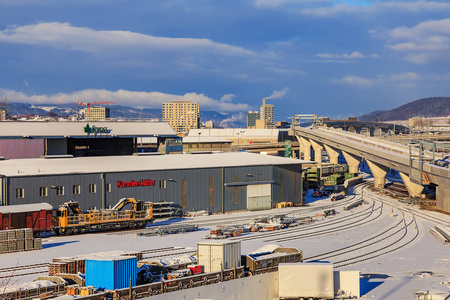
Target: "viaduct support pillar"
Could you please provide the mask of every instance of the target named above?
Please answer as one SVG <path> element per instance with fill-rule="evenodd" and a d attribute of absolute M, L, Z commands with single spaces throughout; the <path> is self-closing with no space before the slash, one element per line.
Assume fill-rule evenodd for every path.
<path fill-rule="evenodd" d="M 300 153 L 303 153 L 303 159 L 309 161 L 311 160 L 311 143 L 306 139 L 302 137 L 298 137 L 297 135 L 297 139 L 299 140 L 300 146 Z"/>
<path fill-rule="evenodd" d="M 436 208 L 437 208 L 446 212 L 450 212 L 450 178 L 439 178 L 436 182 L 440 185 L 436 186 Z"/>
<path fill-rule="evenodd" d="M 330 159 L 330 163 L 337 164 L 338 164 L 339 151 L 336 149 L 329 146 L 325 144 L 324 143 L 325 150 L 326 150 L 328 154 Z"/>
<path fill-rule="evenodd" d="M 349 173 L 355 174 L 359 173 L 358 172 L 360 161 L 360 157 L 354 155 L 346 152 L 344 151 L 342 151 L 342 152 L 349 167 Z"/>
<path fill-rule="evenodd" d="M 377 188 L 384 188 L 386 175 L 389 170 L 389 168 L 385 166 L 366 160 L 373 176 L 374 178 L 374 187 Z"/>
<path fill-rule="evenodd" d="M 314 150 L 315 158 L 315 162 L 318 162 L 319 164 L 319 166 L 322 162 L 322 153 L 323 147 L 315 141 L 311 139 L 310 138 L 310 142 Z"/>
<path fill-rule="evenodd" d="M 407 189 L 410 196 L 411 197 L 420 197 L 424 188 L 423 186 L 415 183 L 411 181 L 408 175 L 404 173 L 400 172 L 399 173 L 401 178 Z"/>

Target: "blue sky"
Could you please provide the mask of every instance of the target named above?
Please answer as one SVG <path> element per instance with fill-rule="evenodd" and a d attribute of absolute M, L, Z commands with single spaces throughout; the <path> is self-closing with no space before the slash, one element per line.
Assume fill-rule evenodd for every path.
<path fill-rule="evenodd" d="M 172 100 L 185 99 L 200 103 L 201 110 L 214 110 L 231 113 L 258 109 L 263 97 L 273 98 L 267 102 L 275 105 L 276 120 L 286 120 L 294 114 L 312 113 L 332 117 L 358 116 L 378 109 L 391 109 L 413 100 L 435 96 L 450 96 L 450 1 L 266 0 L 217 1 L 207 0 L 182 1 L 178 0 L 155 1 L 151 0 L 122 1 L 93 0 L 0 0 L 0 96 L 7 95 L 9 102 L 49 103 L 81 101 L 114 101 L 118 104 L 140 107 L 161 108 L 161 103 Z"/>

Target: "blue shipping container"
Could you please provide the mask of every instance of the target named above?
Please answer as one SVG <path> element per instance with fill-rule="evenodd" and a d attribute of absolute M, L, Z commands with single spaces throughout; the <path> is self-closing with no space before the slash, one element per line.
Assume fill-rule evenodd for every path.
<path fill-rule="evenodd" d="M 131 287 L 135 286 L 137 281 L 137 258 L 133 256 L 115 256 L 113 257 L 102 257 L 90 259 L 87 259 L 85 263 L 86 278 L 86 285 L 93 286 L 97 288 L 103 288 L 112 290 L 125 288 L 129 287 L 131 277 Z"/>

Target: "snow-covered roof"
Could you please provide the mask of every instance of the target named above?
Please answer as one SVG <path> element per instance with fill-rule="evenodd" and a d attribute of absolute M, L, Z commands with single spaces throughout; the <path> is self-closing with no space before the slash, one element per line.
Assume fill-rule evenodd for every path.
<path fill-rule="evenodd" d="M 236 139 L 239 133 L 239 138 L 254 138 L 258 137 L 267 138 L 278 138 L 280 130 L 278 129 L 258 129 L 236 128 L 229 128 L 225 129 L 190 129 L 188 136 L 191 137 L 198 137 L 199 133 L 201 133 L 201 136 L 219 137 L 224 138 L 231 138 Z"/>
<path fill-rule="evenodd" d="M 0 174 L 10 177 L 33 176 L 39 175 L 91 173 L 108 172 L 154 171 L 159 170 L 194 169 L 225 167 L 272 165 L 299 165 L 313 162 L 296 159 L 250 153 L 246 152 L 220 152 L 216 153 L 186 154 L 152 155 L 148 156 L 113 156 L 91 157 L 60 158 L 48 159 L 43 158 L 23 159 L 16 159 L 0 161 Z"/>
<path fill-rule="evenodd" d="M 183 137 L 183 143 L 189 144 L 190 143 L 194 143 L 192 144 L 199 143 L 232 143 L 232 141 L 230 140 L 225 139 L 217 137 L 205 136 L 196 137 L 194 136 L 186 136 L 188 137 Z"/>
<path fill-rule="evenodd" d="M 78 121 L 56 122 L 34 121 L 25 121 L 21 122 L 0 122 L 0 138 L 55 138 L 74 137 L 85 138 L 87 135 L 83 129 L 89 124 L 90 127 L 107 127 L 109 134 L 97 134 L 98 137 L 112 136 L 123 137 L 140 137 L 163 136 L 177 136 L 168 123 L 154 122 L 94 122 Z M 93 132 L 89 136 L 94 137 Z"/>
<path fill-rule="evenodd" d="M 31 211 L 48 210 L 52 210 L 53 208 L 50 204 L 46 203 L 37 203 L 35 204 L 25 204 L 9 206 L 0 206 L 0 213 L 4 214 L 5 213 L 9 213 L 26 212 Z"/>

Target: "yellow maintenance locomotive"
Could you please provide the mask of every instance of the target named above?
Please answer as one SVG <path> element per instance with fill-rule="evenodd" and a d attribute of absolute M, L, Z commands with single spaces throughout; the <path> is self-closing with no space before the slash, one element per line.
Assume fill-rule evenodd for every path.
<path fill-rule="evenodd" d="M 66 235 L 82 233 L 92 231 L 108 230 L 128 228 L 138 228 L 145 227 L 146 223 L 153 223 L 153 203 L 140 200 L 136 200 L 132 198 L 122 198 L 112 209 L 98 209 L 82 211 L 78 202 L 74 201 L 66 202 L 54 210 L 55 214 L 53 218 L 53 231 L 57 234 L 64 234 Z M 124 209 L 127 205 L 131 203 L 132 209 Z"/>

